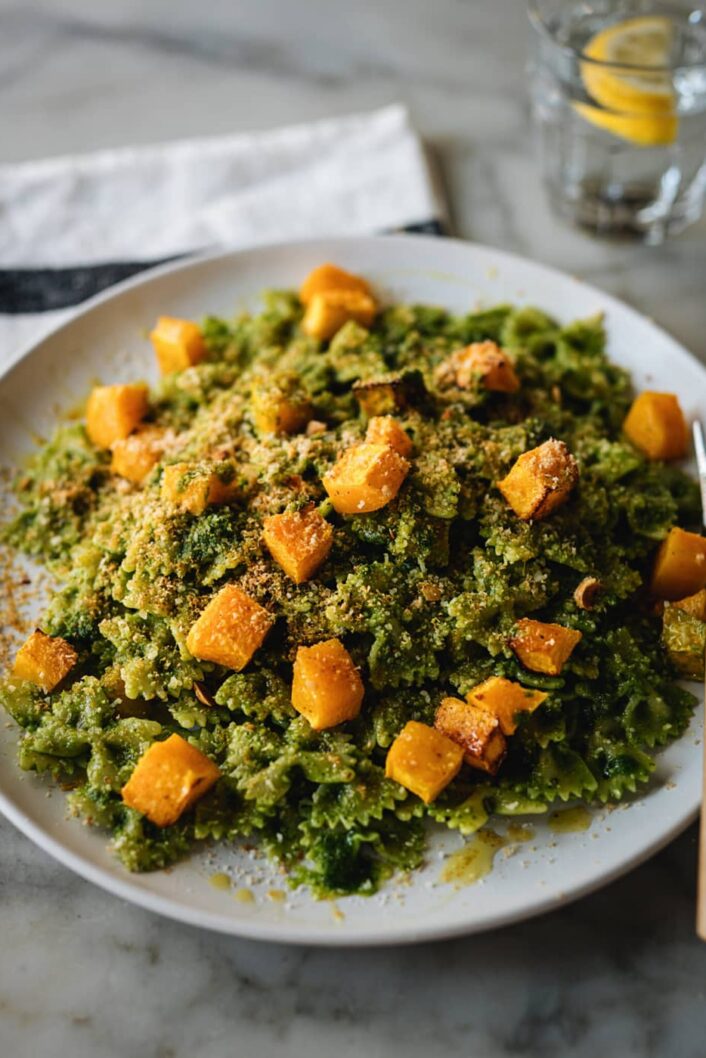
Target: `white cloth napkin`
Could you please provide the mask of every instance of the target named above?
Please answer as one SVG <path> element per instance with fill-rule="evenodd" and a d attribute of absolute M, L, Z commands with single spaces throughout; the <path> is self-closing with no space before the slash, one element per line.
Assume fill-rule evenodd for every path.
<path fill-rule="evenodd" d="M 367 234 L 395 230 L 443 231 L 447 214 L 422 145 L 404 108 L 392 105 L 379 111 L 268 131 L 102 151 L 97 153 L 0 166 L 0 368 L 13 359 L 22 346 L 54 325 L 80 301 L 116 281 L 170 257 L 222 247 L 242 247 L 300 237 Z"/>

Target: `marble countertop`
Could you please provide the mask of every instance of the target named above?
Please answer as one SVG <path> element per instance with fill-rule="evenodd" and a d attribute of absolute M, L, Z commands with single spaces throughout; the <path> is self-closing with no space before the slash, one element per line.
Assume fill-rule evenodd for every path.
<path fill-rule="evenodd" d="M 603 891 L 542 919 L 479 937 L 400 950 L 338 952 L 251 943 L 200 932 L 135 909 L 76 878 L 2 821 L 0 836 L 0 1053 L 20 1058 L 132 1058 L 261 1057 L 424 1058 L 439 1054 L 581 1058 L 618 1054 L 623 1058 L 703 1058 L 706 1035 L 706 948 L 693 937 L 696 831 L 692 829 L 652 861 Z M 404 101 L 441 165 L 456 234 L 521 253 L 580 275 L 645 311 L 706 360 L 706 223 L 657 250 L 627 245 L 607 246 L 563 226 L 547 210 L 530 150 L 524 81 L 525 25 L 521 1 L 365 0 L 343 7 L 346 22 L 326 0 L 217 0 L 203 7 L 188 0 L 46 0 L 41 4 L 0 1 L 0 162 L 93 148 L 279 125 Z"/>

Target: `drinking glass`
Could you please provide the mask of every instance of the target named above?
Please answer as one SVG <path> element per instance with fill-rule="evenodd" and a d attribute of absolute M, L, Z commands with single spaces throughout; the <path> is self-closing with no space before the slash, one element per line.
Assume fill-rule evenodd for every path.
<path fill-rule="evenodd" d="M 701 4 L 674 2 L 660 3 L 600 0 L 529 0 L 529 15 L 532 27 L 531 96 L 543 176 L 553 207 L 564 217 L 596 234 L 629 237 L 655 245 L 700 219 L 706 190 L 706 11 Z"/>

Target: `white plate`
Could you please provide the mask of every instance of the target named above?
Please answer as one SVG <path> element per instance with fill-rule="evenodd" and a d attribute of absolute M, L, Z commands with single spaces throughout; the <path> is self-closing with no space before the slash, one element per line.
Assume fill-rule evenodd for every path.
<path fill-rule="evenodd" d="M 535 822 L 535 840 L 518 846 L 513 856 L 498 855 L 492 874 L 476 885 L 457 890 L 438 882 L 444 854 L 463 843 L 456 833 L 435 834 L 425 866 L 406 885 L 390 884 L 375 898 L 343 898 L 333 906 L 297 891 L 284 901 L 269 899 L 267 890 L 287 888 L 265 861 L 241 850 L 203 852 L 168 872 L 132 876 L 109 854 L 105 835 L 66 818 L 64 795 L 35 776 L 21 773 L 14 761 L 17 732 L 12 725 L 0 724 L 0 810 L 37 844 L 80 875 L 125 899 L 176 919 L 228 933 L 271 940 L 334 945 L 390 944 L 469 933 L 512 922 L 556 907 L 617 877 L 670 841 L 695 817 L 700 799 L 700 716 L 682 739 L 659 755 L 656 780 L 644 796 L 617 810 L 596 812 L 589 831 L 557 835 L 543 822 Z M 611 357 L 632 370 L 637 387 L 676 391 L 688 416 L 706 418 L 704 368 L 663 331 L 615 299 L 570 277 L 531 262 L 484 247 L 443 239 L 395 236 L 384 238 L 320 240 L 230 253 L 165 267 L 123 284 L 87 304 L 72 319 L 31 349 L 0 382 L 0 464 L 11 464 L 31 448 L 35 435 L 48 435 L 58 408 L 73 405 L 96 379 L 115 381 L 154 376 L 153 355 L 144 333 L 159 313 L 198 318 L 206 313 L 229 314 L 245 306 L 254 307 L 263 287 L 293 287 L 315 265 L 330 259 L 369 278 L 384 298 L 440 304 L 456 311 L 507 301 L 536 304 L 565 321 L 602 311 L 606 313 Z M 210 875 L 225 868 L 236 879 L 230 892 L 209 885 Z M 245 904 L 234 898 L 238 886 L 252 888 L 256 902 Z"/>

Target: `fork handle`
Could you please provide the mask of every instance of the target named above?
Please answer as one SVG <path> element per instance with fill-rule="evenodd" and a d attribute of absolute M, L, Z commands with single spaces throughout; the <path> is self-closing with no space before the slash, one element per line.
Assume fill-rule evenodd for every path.
<path fill-rule="evenodd" d="M 697 899 L 697 912 L 696 929 L 698 936 L 706 942 L 706 715 L 704 715 L 704 731 L 702 737 L 704 769 L 704 777 L 702 783 L 702 799 L 700 821 L 699 853 L 698 864 Z M 706 685 L 705 687 L 704 713 L 706 714 Z"/>

